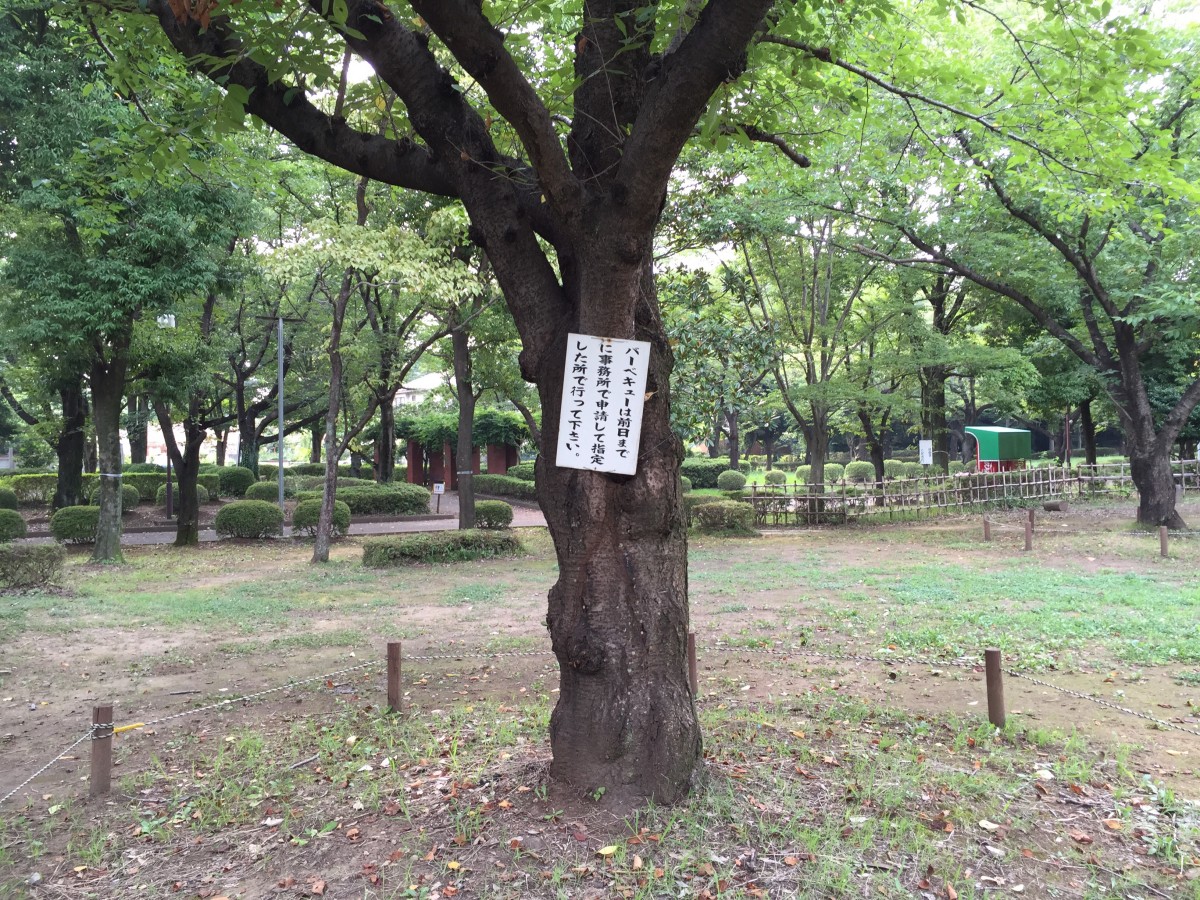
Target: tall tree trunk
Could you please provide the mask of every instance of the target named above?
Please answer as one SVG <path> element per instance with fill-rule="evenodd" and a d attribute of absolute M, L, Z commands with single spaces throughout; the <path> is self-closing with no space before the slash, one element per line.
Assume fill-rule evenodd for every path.
<path fill-rule="evenodd" d="M 310 463 L 315 464 L 320 463 L 322 458 L 322 447 L 324 432 L 324 426 L 320 423 L 314 423 L 311 428 L 310 439 Z"/>
<path fill-rule="evenodd" d="M 950 454 L 946 409 L 946 383 L 949 371 L 946 366 L 928 366 L 921 369 L 921 433 L 924 438 L 933 441 L 933 466 L 943 474 L 947 474 Z"/>
<path fill-rule="evenodd" d="M 342 282 L 333 304 L 328 349 L 330 372 L 328 403 L 324 425 L 324 443 L 325 469 L 322 501 L 311 563 L 328 563 L 332 537 L 333 515 L 338 474 L 338 464 L 343 448 L 337 441 L 337 421 L 340 414 L 341 395 L 343 380 L 343 363 L 340 349 L 345 313 L 354 285 L 353 272 L 348 270 L 343 275 Z"/>
<path fill-rule="evenodd" d="M 129 396 L 127 400 L 127 424 L 126 431 L 130 448 L 130 463 L 141 464 L 146 462 L 147 454 L 147 428 L 149 412 L 149 404 L 146 395 L 142 393 L 137 393 Z"/>
<path fill-rule="evenodd" d="M 86 439 L 86 406 L 84 400 L 83 380 L 81 376 L 60 389 L 63 423 L 56 442 L 56 452 L 58 463 L 58 475 L 56 491 L 51 505 L 54 510 L 76 505 L 80 502 Z"/>
<path fill-rule="evenodd" d="M 228 448 L 228 442 L 229 428 L 226 427 L 214 429 L 214 435 L 216 436 L 214 457 L 216 466 L 225 466 Z"/>
<path fill-rule="evenodd" d="M 207 431 L 199 424 L 198 402 L 193 400 L 183 424 L 185 440 L 181 451 L 175 438 L 169 410 L 162 402 L 155 400 L 153 405 L 172 463 L 177 482 L 173 497 L 177 526 L 175 546 L 194 546 L 199 544 L 199 508 L 197 490 L 200 451 Z"/>
<path fill-rule="evenodd" d="M 552 775 L 587 790 L 603 787 L 615 797 L 641 796 L 669 802 L 684 795 L 701 752 L 700 731 L 687 677 L 686 642 L 688 623 L 686 532 L 678 467 L 683 454 L 682 444 L 670 427 L 668 378 L 673 361 L 658 311 L 647 236 L 637 269 L 615 259 L 598 269 L 579 275 L 580 295 L 573 312 L 556 324 L 546 346 L 526 348 L 522 363 L 538 365 L 531 378 L 537 383 L 543 410 L 543 453 L 537 458 L 537 492 L 556 550 L 560 574 L 549 594 L 548 628 L 560 667 L 560 695 L 551 719 Z M 621 476 L 555 466 L 567 332 L 636 338 L 652 343 L 637 474 Z M 612 295 L 626 296 L 629 302 L 614 305 Z"/>
<path fill-rule="evenodd" d="M 98 491 L 100 512 L 92 558 L 92 562 L 123 563 L 120 542 L 122 527 L 121 477 L 122 467 L 120 433 L 120 421 L 127 364 L 127 347 L 111 346 L 109 360 L 97 359 L 91 367 L 90 382 L 93 418 L 98 444 L 98 461 L 100 472 Z"/>
<path fill-rule="evenodd" d="M 861 405 L 857 409 L 857 415 L 863 428 L 869 457 L 874 470 L 875 476 L 876 489 L 882 491 L 885 477 L 885 456 L 883 444 L 879 439 L 879 433 L 868 409 Z"/>
<path fill-rule="evenodd" d="M 740 460 L 740 448 L 739 415 L 736 409 L 725 410 L 729 439 L 729 464 L 731 470 L 739 470 Z"/>
<path fill-rule="evenodd" d="M 1082 447 L 1084 451 L 1086 464 L 1096 466 L 1097 455 L 1096 444 L 1096 431 L 1091 408 L 1092 401 L 1088 399 L 1081 402 L 1079 407 L 1080 413 L 1080 428 Z"/>
<path fill-rule="evenodd" d="M 395 413 L 392 399 L 386 399 L 381 402 L 379 412 L 379 430 L 375 440 L 376 480 L 381 483 L 389 483 L 393 481 L 395 468 Z"/>
<path fill-rule="evenodd" d="M 710 460 L 720 457 L 720 442 L 723 429 L 722 426 L 725 412 L 723 407 L 718 407 L 713 419 L 713 423 L 712 436 L 707 449 Z"/>
<path fill-rule="evenodd" d="M 473 529 L 476 523 L 473 472 L 473 424 L 476 400 L 473 385 L 473 372 L 469 344 L 470 335 L 467 327 L 460 325 L 451 332 L 456 393 L 459 406 L 456 454 L 457 460 L 457 489 L 459 505 L 459 529 Z"/>
<path fill-rule="evenodd" d="M 257 418 L 253 410 L 239 405 L 237 421 L 237 427 L 239 439 L 238 458 L 238 465 L 250 469 L 257 479 L 259 475 L 259 449 L 257 425 Z"/>

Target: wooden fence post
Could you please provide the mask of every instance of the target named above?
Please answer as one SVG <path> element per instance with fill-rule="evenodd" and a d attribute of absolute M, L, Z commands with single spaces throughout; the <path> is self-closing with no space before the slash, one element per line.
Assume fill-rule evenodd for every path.
<path fill-rule="evenodd" d="M 985 673 L 989 722 L 999 728 L 1003 728 L 1006 720 L 1005 712 L 1000 650 L 996 648 L 985 649 Z"/>
<path fill-rule="evenodd" d="M 1027 510 L 1027 516 L 1031 531 L 1035 527 L 1035 511 L 1034 507 L 1029 507 Z"/>
<path fill-rule="evenodd" d="M 687 637 L 687 650 L 689 677 L 689 683 L 692 695 L 694 699 L 698 696 L 698 669 L 696 649 L 695 631 L 689 631 Z"/>
<path fill-rule="evenodd" d="M 89 796 L 93 798 L 109 794 L 111 786 L 113 720 L 113 705 L 93 706 L 92 724 L 93 728 L 91 747 L 91 763 L 89 785 Z"/>
<path fill-rule="evenodd" d="M 985 542 L 990 542 L 992 539 L 990 518 L 985 513 L 983 516 L 983 538 Z"/>
<path fill-rule="evenodd" d="M 1033 529 L 1032 522 L 1028 519 L 1027 519 L 1024 526 L 1025 538 L 1025 551 L 1032 551 L 1033 547 Z"/>
<path fill-rule="evenodd" d="M 1168 558 L 1168 526 L 1159 526 L 1160 554 L 1161 558 Z"/>
<path fill-rule="evenodd" d="M 387 643 L 387 683 L 388 705 L 389 711 L 396 713 L 401 711 L 402 704 L 401 685 L 401 641 Z"/>

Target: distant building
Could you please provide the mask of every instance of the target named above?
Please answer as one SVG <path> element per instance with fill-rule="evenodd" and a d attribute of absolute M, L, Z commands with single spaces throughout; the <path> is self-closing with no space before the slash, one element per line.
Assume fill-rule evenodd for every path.
<path fill-rule="evenodd" d="M 416 378 L 405 384 L 397 391 L 394 403 L 395 407 L 420 404 L 431 394 L 448 384 L 453 382 L 452 378 L 448 380 L 442 374 L 427 374 Z"/>

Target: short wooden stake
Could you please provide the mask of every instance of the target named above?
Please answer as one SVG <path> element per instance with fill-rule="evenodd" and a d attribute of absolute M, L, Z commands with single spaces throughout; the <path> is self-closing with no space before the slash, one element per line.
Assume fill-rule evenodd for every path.
<path fill-rule="evenodd" d="M 91 763 L 89 785 L 89 796 L 93 798 L 109 794 L 111 786 L 113 720 L 113 705 L 93 706 L 92 724 L 93 728 L 91 747 Z"/>
<path fill-rule="evenodd" d="M 1033 526 L 1031 521 L 1027 519 L 1025 523 L 1024 532 L 1025 530 L 1025 551 L 1032 551 L 1033 547 Z"/>
<path fill-rule="evenodd" d="M 388 707 L 390 712 L 401 712 L 402 703 L 401 686 L 402 682 L 401 675 L 401 641 L 387 643 L 387 681 Z"/>
<path fill-rule="evenodd" d="M 1168 558 L 1168 526 L 1159 526 L 1160 554 L 1161 558 Z"/>
<path fill-rule="evenodd" d="M 1001 663 L 1001 650 L 994 648 L 985 649 L 985 673 L 989 722 L 999 728 L 1003 728 L 1005 724 L 1005 713 L 1004 696 Z"/>
<path fill-rule="evenodd" d="M 990 542 L 992 539 L 990 518 L 985 514 L 983 517 L 983 538 L 985 542 Z"/>
<path fill-rule="evenodd" d="M 698 697 L 698 668 L 696 650 L 695 631 L 689 631 L 687 637 L 687 648 L 689 679 L 689 684 L 693 698 Z"/>
<path fill-rule="evenodd" d="M 1032 506 L 1027 509 L 1027 517 L 1029 525 L 1031 529 L 1035 526 L 1035 510 Z"/>

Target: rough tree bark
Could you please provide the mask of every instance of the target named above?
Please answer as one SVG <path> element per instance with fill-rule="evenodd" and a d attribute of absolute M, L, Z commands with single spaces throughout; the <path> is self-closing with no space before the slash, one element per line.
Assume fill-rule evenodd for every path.
<path fill-rule="evenodd" d="M 120 413 L 123 405 L 128 347 L 114 342 L 107 349 L 108 353 L 98 352 L 91 366 L 89 381 L 91 390 L 93 418 L 98 446 L 99 483 L 98 487 L 100 515 L 92 557 L 92 562 L 123 563 L 120 540 L 122 528 L 121 472 Z"/>
<path fill-rule="evenodd" d="M 55 446 L 58 464 L 58 477 L 56 491 L 51 505 L 54 510 L 76 505 L 80 502 L 83 470 L 86 445 L 86 406 L 82 378 L 76 378 L 59 389 L 63 421 Z"/>
<path fill-rule="evenodd" d="M 1081 438 L 1086 464 L 1094 466 L 1097 460 L 1096 437 L 1096 431 L 1091 408 L 1092 401 L 1088 399 L 1081 402 L 1079 406 L 1080 414 L 1080 426 Z"/>
<path fill-rule="evenodd" d="M 147 455 L 147 424 L 149 412 L 149 404 L 146 395 L 140 392 L 129 396 L 127 402 L 127 426 L 126 430 L 130 448 L 130 463 L 145 464 Z"/>
<path fill-rule="evenodd" d="M 190 405 L 188 414 L 182 422 L 185 436 L 184 447 L 180 449 L 174 435 L 170 413 L 166 405 L 156 399 L 153 405 L 174 470 L 176 485 L 173 498 L 177 523 L 175 546 L 195 546 L 199 544 L 199 509 L 197 489 L 200 451 L 207 431 L 200 423 L 199 403 L 193 399 Z"/>
<path fill-rule="evenodd" d="M 469 344 L 470 334 L 467 326 L 460 325 L 452 330 L 451 336 L 455 382 L 455 391 L 458 403 L 458 427 L 456 453 L 458 471 L 456 475 L 459 506 L 459 529 L 471 529 L 475 527 L 475 504 L 472 460 L 473 456 L 473 427 L 476 398 L 473 381 L 473 370 Z"/>

